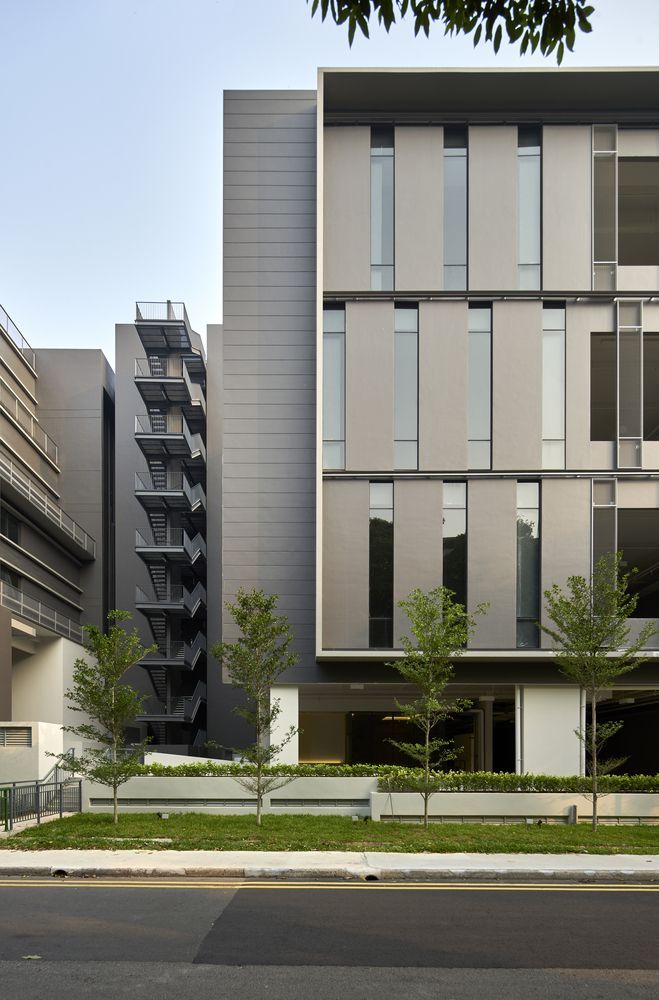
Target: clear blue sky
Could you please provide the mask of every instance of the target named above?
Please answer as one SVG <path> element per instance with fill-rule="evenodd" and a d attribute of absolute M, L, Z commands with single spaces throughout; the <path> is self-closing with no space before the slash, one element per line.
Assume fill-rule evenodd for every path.
<path fill-rule="evenodd" d="M 498 57 L 487 47 L 433 33 L 430 40 L 415 39 L 410 27 L 399 28 L 389 36 L 378 30 L 370 41 L 357 40 L 350 51 L 344 29 L 311 18 L 306 0 L 0 0 L 0 300 L 32 345 L 101 347 L 112 361 L 114 322 L 132 320 L 135 299 L 185 299 L 192 324 L 202 333 L 207 322 L 221 321 L 221 96 L 224 88 L 314 88 L 317 66 L 494 65 L 539 65 L 538 56 L 520 60 L 514 48 L 503 47 Z M 576 54 L 567 56 L 564 65 L 653 65 L 659 50 L 659 5 L 656 0 L 595 0 L 594 34 L 577 38 Z"/>

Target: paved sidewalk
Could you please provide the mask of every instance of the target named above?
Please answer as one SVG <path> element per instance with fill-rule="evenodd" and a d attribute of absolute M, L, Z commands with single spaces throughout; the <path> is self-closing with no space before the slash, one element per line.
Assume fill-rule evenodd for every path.
<path fill-rule="evenodd" d="M 659 881 L 659 855 L 505 854 L 415 854 L 372 852 L 267 852 L 245 851 L 54 850 L 34 851 L 0 850 L 0 876 L 54 875 L 144 877 L 187 876 L 225 878 L 328 878 L 360 880 L 416 880 L 495 879 L 522 880 L 543 879 L 603 881 Z"/>

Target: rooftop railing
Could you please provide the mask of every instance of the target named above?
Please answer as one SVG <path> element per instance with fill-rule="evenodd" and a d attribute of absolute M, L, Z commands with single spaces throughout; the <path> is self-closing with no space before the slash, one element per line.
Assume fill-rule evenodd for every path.
<path fill-rule="evenodd" d="M 41 602 L 25 595 L 20 589 L 11 586 L 3 581 L 0 581 L 0 604 L 17 615 L 57 633 L 78 643 L 82 642 L 83 631 L 80 625 Z"/>
<path fill-rule="evenodd" d="M 2 378 L 0 378 L 0 405 L 8 414 L 30 438 L 33 442 L 48 458 L 55 466 L 58 462 L 58 447 L 53 440 L 41 427 L 37 419 Z"/>
<path fill-rule="evenodd" d="M 51 499 L 45 491 L 33 483 L 28 477 L 23 474 L 13 462 L 4 455 L 0 454 L 0 478 L 4 480 L 20 493 L 35 507 L 90 554 L 94 559 L 96 554 L 96 544 L 93 538 L 83 529 Z"/>
<path fill-rule="evenodd" d="M 175 302 L 168 300 L 157 302 L 136 302 L 136 322 L 143 321 L 147 322 L 152 321 L 185 323 L 189 328 L 189 323 L 184 302 Z"/>
<path fill-rule="evenodd" d="M 0 304 L 0 326 L 11 340 L 20 353 L 33 370 L 35 370 L 36 360 L 34 351 L 9 316 L 4 308 Z"/>

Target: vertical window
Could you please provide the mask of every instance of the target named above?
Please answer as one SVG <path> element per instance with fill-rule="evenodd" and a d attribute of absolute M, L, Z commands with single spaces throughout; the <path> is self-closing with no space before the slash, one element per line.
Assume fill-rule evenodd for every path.
<path fill-rule="evenodd" d="M 643 414 L 644 440 L 659 441 L 659 333 L 643 331 Z"/>
<path fill-rule="evenodd" d="M 372 127 L 371 132 L 371 289 L 381 291 L 394 289 L 394 128 Z"/>
<path fill-rule="evenodd" d="M 593 567 L 603 555 L 610 554 L 617 551 L 617 519 L 616 515 L 617 501 L 617 485 L 614 479 L 592 480 L 592 501 L 593 505 L 592 520 L 592 563 Z"/>
<path fill-rule="evenodd" d="M 444 216 L 443 220 L 444 228 L 443 250 L 444 268 L 444 288 L 450 290 L 463 290 L 467 288 L 467 214 L 468 210 L 467 191 L 467 127 L 444 127 L 444 148 L 443 165 L 444 189 L 443 194 Z"/>
<path fill-rule="evenodd" d="M 543 308 L 543 327 L 542 342 L 543 354 L 542 383 L 543 387 L 542 404 L 542 468 L 547 469 L 565 469 L 565 306 L 561 305 L 548 305 Z"/>
<path fill-rule="evenodd" d="M 0 582 L 17 590 L 20 589 L 21 578 L 14 571 L 10 570 L 4 565 L 0 565 Z"/>
<path fill-rule="evenodd" d="M 394 408 L 394 466 L 398 469 L 417 469 L 418 463 L 418 307 L 400 307 L 395 308 Z"/>
<path fill-rule="evenodd" d="M 636 301 L 618 302 L 618 466 L 625 468 L 638 468 L 642 465 L 643 413 L 643 359 L 642 304 Z"/>
<path fill-rule="evenodd" d="M 593 289 L 598 290 L 611 290 L 616 288 L 617 254 L 617 126 L 593 126 Z"/>
<path fill-rule="evenodd" d="M 491 340 L 492 322 L 490 306 L 475 306 L 469 308 L 468 359 L 468 468 L 473 469 L 491 469 Z"/>
<path fill-rule="evenodd" d="M 467 603 L 467 560 L 466 483 L 443 482 L 443 585 L 453 592 L 457 601 L 466 607 Z"/>
<path fill-rule="evenodd" d="M 520 289 L 539 289 L 541 285 L 541 165 L 542 131 L 540 126 L 519 126 L 518 131 L 518 263 L 519 285 Z"/>
<path fill-rule="evenodd" d="M 12 541 L 18 544 L 20 543 L 20 533 L 21 522 L 11 513 L 6 508 L 0 508 L 0 533 Z"/>
<path fill-rule="evenodd" d="M 328 469 L 343 469 L 345 465 L 345 310 L 341 308 L 329 308 L 324 310 L 323 319 L 323 468 Z"/>
<path fill-rule="evenodd" d="M 537 648 L 539 644 L 539 631 L 537 623 L 540 615 L 540 507 L 539 484 L 531 482 L 520 482 L 517 486 L 517 648 Z"/>
<path fill-rule="evenodd" d="M 591 405 L 590 436 L 592 441 L 614 441 L 616 437 L 617 381 L 616 333 L 592 333 L 591 338 L 591 358 L 590 401 Z"/>
<path fill-rule="evenodd" d="M 370 487 L 369 536 L 369 647 L 374 648 L 393 648 L 393 547 L 394 543 L 393 504 L 393 482 L 372 482 Z"/>

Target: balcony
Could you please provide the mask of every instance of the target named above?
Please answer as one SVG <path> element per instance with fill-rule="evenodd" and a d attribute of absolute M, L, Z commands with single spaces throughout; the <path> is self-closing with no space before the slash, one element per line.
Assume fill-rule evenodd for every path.
<path fill-rule="evenodd" d="M 9 339 L 13 347 L 35 374 L 36 372 L 36 364 L 35 353 L 9 316 L 4 308 L 0 304 L 0 329 Z"/>
<path fill-rule="evenodd" d="M 201 483 L 192 485 L 186 475 L 181 472 L 135 473 L 135 494 L 146 510 L 184 510 L 191 513 L 206 512 L 206 495 Z"/>
<path fill-rule="evenodd" d="M 137 302 L 135 324 L 138 334 L 146 352 L 161 350 L 176 350 L 181 351 L 192 350 L 192 332 L 184 302 Z"/>
<path fill-rule="evenodd" d="M 78 557 L 86 561 L 96 559 L 96 544 L 93 538 L 54 502 L 42 488 L 37 486 L 21 472 L 17 465 L 0 452 L 0 479 L 2 483 L 1 493 L 20 504 L 21 500 L 27 500 L 31 507 L 30 516 L 52 535 L 59 535 L 58 539 L 68 548 L 72 549 Z"/>
<path fill-rule="evenodd" d="M 197 583 L 192 592 L 180 584 L 166 584 L 148 593 L 137 584 L 135 602 L 136 608 L 146 614 L 167 612 L 171 614 L 185 615 L 191 618 L 195 616 L 200 609 L 206 607 L 206 591 L 202 583 Z"/>
<path fill-rule="evenodd" d="M 168 640 L 158 644 L 158 649 L 145 658 L 142 665 L 147 668 L 168 667 L 177 667 L 182 669 L 191 670 L 195 668 L 200 658 L 206 651 L 207 643 L 205 634 L 199 631 L 191 643 L 180 640 Z"/>
<path fill-rule="evenodd" d="M 206 448 L 201 434 L 192 432 L 186 419 L 182 414 L 142 414 L 135 417 L 135 437 L 143 453 L 149 458 L 184 458 L 191 462 L 206 462 Z"/>
<path fill-rule="evenodd" d="M 206 700 L 206 684 L 199 680 L 192 695 L 188 696 L 172 697 L 165 702 L 160 701 L 154 698 L 148 699 L 145 703 L 143 711 L 136 717 L 138 721 L 149 722 L 157 722 L 178 721 L 186 723 L 193 723 L 201 706 Z"/>
<path fill-rule="evenodd" d="M 147 407 L 165 404 L 178 405 L 184 408 L 187 418 L 193 420 L 198 419 L 203 420 L 206 414 L 206 401 L 202 385 L 191 378 L 192 369 L 197 374 L 205 375 L 205 366 L 201 358 L 183 357 L 151 356 L 147 358 L 135 358 L 135 383 Z"/>
<path fill-rule="evenodd" d="M 56 469 L 58 469 L 58 447 L 52 439 L 41 427 L 37 419 L 2 378 L 0 378 L 0 407 L 18 428 Z"/>
<path fill-rule="evenodd" d="M 193 566 L 197 563 L 205 561 L 206 553 L 206 543 L 202 535 L 198 532 L 192 536 L 184 529 L 177 529 L 169 528 L 159 531 L 155 531 L 150 527 L 136 528 L 136 552 L 146 561 L 153 559 L 162 560 L 163 558 L 173 561 L 183 561 Z"/>
<path fill-rule="evenodd" d="M 0 581 L 0 604 L 14 614 L 18 616 L 78 643 L 82 643 L 83 632 L 80 625 L 41 602 L 27 596 L 19 589 Z"/>

